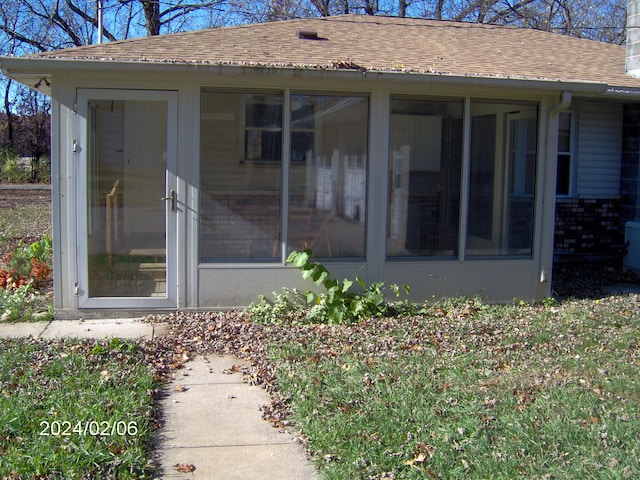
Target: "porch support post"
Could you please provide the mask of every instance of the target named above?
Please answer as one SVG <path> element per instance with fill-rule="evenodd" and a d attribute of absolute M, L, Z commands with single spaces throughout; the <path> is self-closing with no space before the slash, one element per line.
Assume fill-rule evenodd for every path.
<path fill-rule="evenodd" d="M 383 281 L 384 264 L 386 257 L 386 230 L 388 187 L 388 169 L 390 110 L 390 94 L 385 90 L 376 90 L 371 93 L 370 106 L 370 126 L 368 172 L 369 182 L 367 197 L 367 221 L 366 256 L 369 282 Z"/>

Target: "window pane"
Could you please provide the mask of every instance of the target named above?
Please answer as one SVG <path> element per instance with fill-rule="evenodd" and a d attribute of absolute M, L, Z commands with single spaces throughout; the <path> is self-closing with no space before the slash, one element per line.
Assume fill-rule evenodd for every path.
<path fill-rule="evenodd" d="M 393 98 L 391 108 L 391 145 L 390 158 L 387 239 L 387 257 L 435 256 L 457 256 L 460 184 L 462 149 L 462 126 L 463 104 L 461 100 L 435 100 L 408 98 Z"/>
<path fill-rule="evenodd" d="M 310 248 L 316 257 L 361 258 L 365 253 L 365 235 L 367 171 L 368 115 L 368 97 L 310 95 L 296 94 L 292 96 L 292 156 L 290 182 L 290 206 L 288 246 L 290 250 Z"/>
<path fill-rule="evenodd" d="M 492 236 L 494 209 L 496 166 L 496 115 L 480 115 L 472 117 L 471 168 L 470 167 L 469 211 L 468 234 L 470 239 L 475 239 L 491 241 Z"/>
<path fill-rule="evenodd" d="M 255 162 L 263 161 L 280 162 L 282 150 L 282 131 L 257 130 L 245 130 L 245 160 Z"/>
<path fill-rule="evenodd" d="M 234 92 L 226 92 L 203 89 L 201 96 L 200 228 L 200 262 L 231 261 L 278 261 L 280 257 L 279 235 L 280 231 L 282 124 L 282 95 L 278 93 L 266 94 L 253 94 Z"/>
<path fill-rule="evenodd" d="M 537 106 L 473 101 L 472 109 L 471 155 L 467 242 L 467 255 L 532 255 L 532 249 L 536 175 L 537 143 Z"/>
<path fill-rule="evenodd" d="M 559 114 L 558 145 L 558 154 L 556 195 L 571 195 L 571 168 L 573 152 L 572 138 L 573 116 L 573 112 L 562 112 Z"/>
<path fill-rule="evenodd" d="M 165 178 L 167 147 L 167 103 L 162 101 L 114 100 L 98 100 L 89 102 L 88 197 L 88 271 L 89 281 L 88 296 L 93 297 L 166 297 L 166 203 L 160 199 L 165 196 L 166 182 Z"/>
<path fill-rule="evenodd" d="M 268 95 L 245 95 L 245 124 L 247 127 L 270 128 L 282 128 L 282 108 L 281 99 Z"/>
<path fill-rule="evenodd" d="M 568 153 L 571 152 L 571 136 L 572 114 L 569 112 L 561 112 L 559 115 L 558 144 L 558 152 Z"/>

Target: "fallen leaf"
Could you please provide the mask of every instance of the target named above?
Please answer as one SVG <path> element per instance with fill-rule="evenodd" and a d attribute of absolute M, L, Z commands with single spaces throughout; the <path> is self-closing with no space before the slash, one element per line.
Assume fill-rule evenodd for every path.
<path fill-rule="evenodd" d="M 174 391 L 179 392 L 184 392 L 188 390 L 189 389 L 185 386 L 183 385 L 179 385 L 174 388 Z"/>
<path fill-rule="evenodd" d="M 175 466 L 174 464 L 174 469 L 182 473 L 190 473 L 196 470 L 195 466 L 191 464 L 176 464 Z"/>
<path fill-rule="evenodd" d="M 111 453 L 115 454 L 113 455 L 118 455 L 122 454 L 124 450 L 123 447 L 114 443 L 108 447 Z"/>
<path fill-rule="evenodd" d="M 221 372 L 224 374 L 230 375 L 234 373 L 242 372 L 244 366 L 235 364 L 230 367 L 231 368 L 225 369 Z"/>
<path fill-rule="evenodd" d="M 419 453 L 414 459 L 405 461 L 404 464 L 410 466 L 423 463 L 426 459 L 426 455 L 423 453 Z"/>

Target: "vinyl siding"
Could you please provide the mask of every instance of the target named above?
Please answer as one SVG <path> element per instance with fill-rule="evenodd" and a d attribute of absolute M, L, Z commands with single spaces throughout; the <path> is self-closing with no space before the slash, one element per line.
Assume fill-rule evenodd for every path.
<path fill-rule="evenodd" d="M 577 193 L 580 198 L 615 198 L 620 196 L 620 180 L 623 116 L 623 105 L 589 102 L 582 102 L 576 104 L 579 122 L 578 131 L 578 164 Z"/>

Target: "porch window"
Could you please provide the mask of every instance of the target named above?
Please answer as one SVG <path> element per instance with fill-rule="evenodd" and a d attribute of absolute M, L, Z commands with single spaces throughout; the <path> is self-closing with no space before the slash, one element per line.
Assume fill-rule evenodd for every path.
<path fill-rule="evenodd" d="M 391 100 L 391 122 L 387 232 L 387 244 L 386 249 L 388 257 L 445 256 L 457 256 L 458 244 L 459 209 L 462 149 L 463 101 L 459 99 L 433 99 L 397 97 Z"/>
<path fill-rule="evenodd" d="M 279 235 L 281 220 L 281 195 L 283 115 L 283 95 L 279 92 L 234 92 L 203 89 L 201 93 L 200 223 L 200 258 L 202 262 L 223 261 L 280 261 Z"/>
<path fill-rule="evenodd" d="M 291 100 L 291 156 L 289 197 L 288 250 L 310 248 L 316 257 L 362 258 L 365 254 L 365 232 L 367 177 L 367 156 L 369 104 L 367 96 L 293 94 Z"/>
<path fill-rule="evenodd" d="M 473 101 L 471 125 L 471 155 L 467 236 L 466 243 L 468 256 L 495 256 L 518 255 L 528 256 L 532 254 L 537 152 L 537 107 L 532 105 Z"/>
<path fill-rule="evenodd" d="M 570 196 L 572 192 L 572 185 L 574 156 L 574 113 L 569 111 L 559 113 L 558 143 L 557 162 L 557 173 L 556 194 L 559 196 Z"/>
<path fill-rule="evenodd" d="M 369 104 L 367 96 L 291 94 L 290 125 L 283 125 L 283 95 L 279 92 L 237 92 L 204 88 L 201 97 L 200 227 L 200 262 L 280 262 L 283 227 L 287 227 L 287 250 L 310 248 L 318 258 L 362 258 L 365 254 L 365 235 L 368 126 Z M 282 164 L 286 159 L 290 165 L 288 191 L 288 217 L 283 224 L 281 213 L 282 185 Z M 284 135 L 289 137 L 289 158 L 283 155 Z"/>

